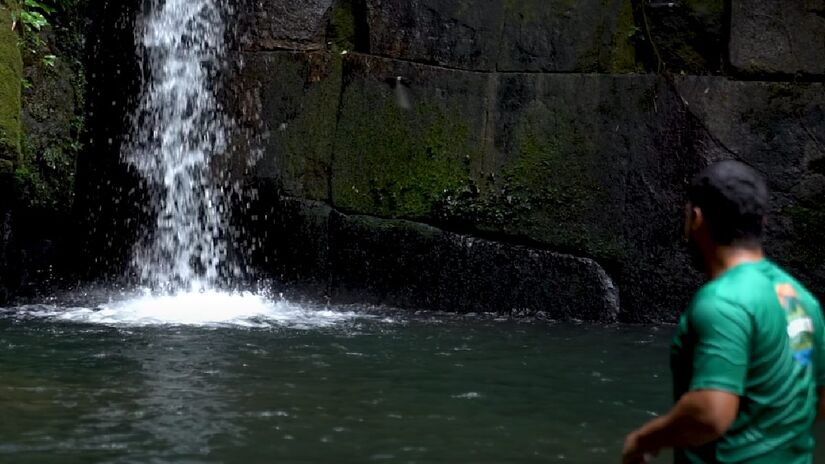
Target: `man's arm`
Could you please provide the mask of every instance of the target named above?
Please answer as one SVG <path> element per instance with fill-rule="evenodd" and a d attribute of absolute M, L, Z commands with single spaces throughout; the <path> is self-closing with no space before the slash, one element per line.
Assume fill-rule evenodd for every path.
<path fill-rule="evenodd" d="M 696 305 L 690 310 L 688 322 L 697 342 L 692 350 L 693 365 L 689 391 L 681 396 L 672 410 L 666 415 L 651 422 L 627 437 L 623 463 L 645 462 L 644 454 L 653 454 L 666 447 L 691 448 L 712 442 L 724 434 L 736 418 L 747 375 L 752 327 L 750 317 L 742 308 L 714 298 Z"/>
<path fill-rule="evenodd" d="M 818 400 L 817 407 L 817 413 L 816 417 L 817 421 L 825 420 L 825 387 L 817 387 Z"/>
<path fill-rule="evenodd" d="M 721 437 L 733 423 L 738 413 L 739 397 L 733 393 L 717 390 L 697 390 L 685 394 L 668 414 L 652 421 L 628 436 L 623 456 L 623 464 L 634 464 L 645 460 L 644 456 L 650 454 L 656 455 L 662 448 L 691 448 L 701 446 L 714 441 Z"/>

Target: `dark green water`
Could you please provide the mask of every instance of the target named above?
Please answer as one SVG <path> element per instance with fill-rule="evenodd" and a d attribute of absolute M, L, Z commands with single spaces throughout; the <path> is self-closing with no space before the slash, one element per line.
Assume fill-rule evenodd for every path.
<path fill-rule="evenodd" d="M 669 406 L 667 352 L 671 328 L 577 325 L 436 316 L 377 316 L 351 319 L 323 328 L 153 327 L 112 327 L 4 314 L 0 320 L 0 462 L 18 463 L 75 462 L 281 462 L 286 463 L 439 462 L 448 463 L 563 462 L 586 463 L 617 462 L 624 433 Z"/>

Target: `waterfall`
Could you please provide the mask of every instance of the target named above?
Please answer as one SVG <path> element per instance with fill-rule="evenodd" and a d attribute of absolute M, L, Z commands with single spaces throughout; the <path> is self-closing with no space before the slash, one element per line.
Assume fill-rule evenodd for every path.
<path fill-rule="evenodd" d="M 225 64 L 225 25 L 226 7 L 218 0 L 149 0 L 151 5 L 147 16 L 138 28 L 138 41 L 145 53 L 146 77 L 139 104 L 133 118 L 133 128 L 123 147 L 123 159 L 139 173 L 148 187 L 151 199 L 149 210 L 155 221 L 146 238 L 134 247 L 132 263 L 144 285 L 168 292 L 202 290 L 219 286 L 220 272 L 228 254 L 225 239 L 228 210 L 220 176 L 212 172 L 210 161 L 226 152 L 229 122 L 217 98 L 216 89 Z"/>

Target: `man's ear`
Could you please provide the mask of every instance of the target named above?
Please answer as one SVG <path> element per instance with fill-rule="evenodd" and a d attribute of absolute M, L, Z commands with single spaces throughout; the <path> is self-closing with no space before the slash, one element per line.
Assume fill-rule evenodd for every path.
<path fill-rule="evenodd" d="M 702 211 L 699 207 L 691 206 L 690 209 L 690 219 L 689 223 L 691 231 L 695 231 L 701 228 L 704 224 L 704 216 Z"/>

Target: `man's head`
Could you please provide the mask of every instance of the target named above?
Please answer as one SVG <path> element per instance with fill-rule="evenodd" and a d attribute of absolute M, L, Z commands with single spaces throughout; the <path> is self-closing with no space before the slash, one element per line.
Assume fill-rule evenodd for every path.
<path fill-rule="evenodd" d="M 686 225 L 686 236 L 695 258 L 706 257 L 722 247 L 753 249 L 761 249 L 763 231 L 769 198 L 768 188 L 762 176 L 752 168 L 738 161 L 722 161 L 707 167 L 693 179 L 688 190 L 688 199 Z"/>

